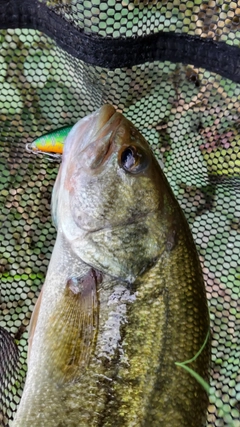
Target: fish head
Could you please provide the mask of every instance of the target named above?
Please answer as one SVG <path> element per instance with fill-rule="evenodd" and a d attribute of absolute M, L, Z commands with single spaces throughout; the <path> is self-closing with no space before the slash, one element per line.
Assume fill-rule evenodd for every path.
<path fill-rule="evenodd" d="M 164 238 L 168 228 L 168 222 L 165 215 L 166 191 L 169 187 L 157 160 L 154 156 L 148 143 L 131 122 L 109 105 L 105 105 L 96 112 L 77 123 L 72 130 L 66 140 L 63 155 L 63 161 L 56 184 L 55 192 L 53 196 L 53 211 L 58 224 L 74 251 L 83 261 L 104 272 L 133 282 L 137 275 L 151 265 L 164 249 L 165 242 Z"/>

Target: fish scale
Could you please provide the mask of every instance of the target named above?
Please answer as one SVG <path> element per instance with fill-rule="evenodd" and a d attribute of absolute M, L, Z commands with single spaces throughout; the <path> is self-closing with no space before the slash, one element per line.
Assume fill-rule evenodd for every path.
<path fill-rule="evenodd" d="M 185 370 L 175 363 L 195 359 L 188 365 L 207 382 L 208 378 L 210 341 L 203 346 L 209 331 L 209 318 L 203 278 L 198 256 L 188 224 L 159 165 L 146 141 L 131 123 L 108 104 L 77 123 L 66 140 L 62 162 L 52 196 L 52 213 L 58 229 L 56 241 L 41 295 L 33 314 L 30 330 L 28 372 L 23 395 L 12 427 L 170 427 L 201 427 L 205 426 L 208 398 L 202 386 Z"/>

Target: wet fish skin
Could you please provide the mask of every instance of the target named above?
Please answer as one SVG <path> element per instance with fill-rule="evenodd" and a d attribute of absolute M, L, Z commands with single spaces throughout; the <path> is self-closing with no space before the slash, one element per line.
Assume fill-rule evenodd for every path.
<path fill-rule="evenodd" d="M 147 143 L 134 126 L 111 106 L 106 105 L 77 124 L 70 133 L 65 144 L 63 160 L 54 188 L 52 200 L 53 217 L 58 229 L 57 238 L 40 300 L 32 319 L 31 346 L 26 384 L 13 427 L 78 427 L 160 427 L 201 427 L 205 425 L 207 397 L 201 386 L 186 372 L 174 363 L 192 359 L 202 346 L 209 329 L 209 319 L 202 273 L 194 243 L 186 220 L 159 165 Z M 200 355 L 189 366 L 208 380 L 209 341 Z M 86 343 L 89 350 L 85 353 Z"/>

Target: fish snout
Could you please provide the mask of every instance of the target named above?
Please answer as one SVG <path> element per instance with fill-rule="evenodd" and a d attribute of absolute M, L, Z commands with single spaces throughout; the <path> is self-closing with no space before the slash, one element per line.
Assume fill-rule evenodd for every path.
<path fill-rule="evenodd" d="M 105 164 L 111 156 L 117 149 L 115 142 L 115 134 L 118 133 L 118 129 L 122 119 L 122 115 L 116 112 L 114 108 L 109 105 L 105 105 L 102 113 L 100 110 L 100 115 L 97 122 L 95 126 L 96 132 L 93 137 L 93 141 L 88 145 L 82 154 L 84 155 L 85 164 L 92 170 L 96 170 L 100 167 L 104 167 Z M 113 114 L 110 116 L 111 112 Z"/>

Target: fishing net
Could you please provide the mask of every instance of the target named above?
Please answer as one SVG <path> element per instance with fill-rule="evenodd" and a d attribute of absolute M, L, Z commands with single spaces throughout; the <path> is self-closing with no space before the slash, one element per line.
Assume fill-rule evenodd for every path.
<path fill-rule="evenodd" d="M 25 381 L 28 329 L 29 319 L 43 283 L 56 235 L 50 213 L 50 201 L 52 188 L 59 166 L 59 160 L 26 152 L 25 146 L 37 137 L 61 127 L 73 124 L 105 103 L 112 104 L 136 125 L 152 146 L 155 153 L 164 165 L 164 171 L 188 219 L 200 256 L 206 285 L 211 321 L 212 342 L 211 387 L 207 426 L 239 426 L 240 394 L 240 335 L 239 331 L 240 247 L 240 99 L 240 1 L 116 0 L 101 1 L 97 0 L 11 0 L 0 2 L 0 148 L 1 152 L 0 161 L 0 275 L 1 279 L 0 310 L 0 426 L 8 426 L 17 408 Z"/>

